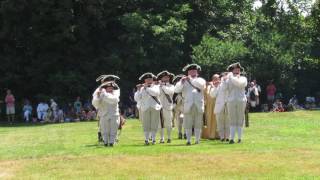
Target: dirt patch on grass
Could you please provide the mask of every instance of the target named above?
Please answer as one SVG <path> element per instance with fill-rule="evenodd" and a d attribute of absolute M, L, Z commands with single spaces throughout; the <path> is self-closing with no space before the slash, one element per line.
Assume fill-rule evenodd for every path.
<path fill-rule="evenodd" d="M 20 171 L 23 167 L 20 160 L 11 160 L 9 161 L 0 161 L 0 179 L 10 179 L 16 176 L 16 172 Z"/>
<path fill-rule="evenodd" d="M 17 177 L 32 178 L 54 178 L 75 179 L 79 177 L 100 178 L 107 178 L 142 179 L 146 178 L 159 179 L 165 178 L 174 179 L 193 179 L 213 177 L 218 178 L 253 177 L 277 177 L 281 176 L 290 177 L 310 175 L 312 176 L 320 175 L 318 168 L 320 164 L 315 161 L 302 161 L 303 157 L 287 156 L 281 156 L 281 154 L 270 153 L 260 154 L 241 153 L 215 154 L 186 154 L 170 153 L 156 156 L 132 155 L 84 156 L 79 157 L 75 156 L 58 156 L 46 158 L 20 160 L 4 162 L 0 162 L 0 166 L 5 178 Z"/>

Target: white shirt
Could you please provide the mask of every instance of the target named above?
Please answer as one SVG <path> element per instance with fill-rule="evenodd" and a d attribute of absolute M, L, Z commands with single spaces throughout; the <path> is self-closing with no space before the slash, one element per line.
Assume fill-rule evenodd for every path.
<path fill-rule="evenodd" d="M 134 97 L 135 101 L 139 102 L 141 110 L 144 111 L 145 111 L 150 108 L 152 108 L 156 110 L 160 110 L 162 107 L 162 105 L 157 103 L 151 96 L 153 96 L 157 98 L 159 101 L 160 91 L 159 85 L 152 85 L 149 87 L 143 87 L 135 93 Z"/>
<path fill-rule="evenodd" d="M 115 116 L 119 116 L 119 104 L 118 106 L 119 100 L 120 102 L 119 96 L 116 92 L 110 93 L 106 92 L 106 90 L 104 89 L 102 89 L 99 97 L 98 95 L 98 91 L 94 92 L 93 97 L 92 103 L 95 108 L 98 109 L 99 109 L 98 114 L 99 118 L 100 117 L 106 116 L 108 118 L 112 118 Z"/>
<path fill-rule="evenodd" d="M 49 108 L 48 104 L 44 103 L 39 103 L 37 107 L 37 112 L 47 112 L 47 111 Z"/>
<path fill-rule="evenodd" d="M 247 85 L 247 78 L 243 76 L 238 76 L 240 77 L 235 76 L 231 73 L 228 74 L 228 79 L 226 80 L 226 84 L 227 88 L 226 89 L 228 92 L 228 96 L 227 100 L 228 102 L 237 101 L 242 101 L 246 102 L 247 100 L 245 92 L 245 88 Z"/>
<path fill-rule="evenodd" d="M 174 109 L 173 108 L 173 96 L 175 88 L 174 85 L 167 83 L 165 84 L 160 85 L 160 101 L 162 105 L 163 109 L 170 110 Z M 171 104 L 168 100 L 165 94 L 169 95 L 170 100 L 171 98 Z"/>
<path fill-rule="evenodd" d="M 206 81 L 203 78 L 197 77 L 193 78 L 191 78 L 190 81 L 192 85 L 200 89 L 200 93 L 185 80 L 183 84 L 181 79 L 176 85 L 175 88 L 175 92 L 178 93 L 182 93 L 182 95 L 184 98 L 183 104 L 184 108 L 184 113 L 188 113 L 189 112 L 192 105 L 196 105 L 196 106 L 200 112 L 204 112 L 204 90 L 206 85 Z"/>

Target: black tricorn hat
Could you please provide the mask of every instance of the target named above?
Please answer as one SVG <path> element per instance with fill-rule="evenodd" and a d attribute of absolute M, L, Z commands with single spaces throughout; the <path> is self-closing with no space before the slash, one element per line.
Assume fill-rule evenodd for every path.
<path fill-rule="evenodd" d="M 120 88 L 119 87 L 115 82 L 111 81 L 109 81 L 102 83 L 99 87 L 99 88 L 103 88 L 112 87 L 116 90 Z"/>
<path fill-rule="evenodd" d="M 229 72 L 234 70 L 232 69 L 239 68 L 244 71 L 244 69 L 241 65 L 240 62 L 235 62 L 237 63 L 234 63 L 228 66 L 227 71 L 229 71 Z"/>
<path fill-rule="evenodd" d="M 184 76 L 186 75 L 180 74 L 178 75 L 177 75 L 173 78 L 172 82 L 175 84 L 177 82 Z"/>
<path fill-rule="evenodd" d="M 169 76 L 171 80 L 174 76 L 175 75 L 171 73 L 166 70 L 164 71 L 163 71 L 159 73 L 158 72 L 157 79 L 157 80 L 161 80 L 161 78 L 165 76 Z"/>
<path fill-rule="evenodd" d="M 101 83 L 103 83 L 109 81 L 113 81 L 120 80 L 120 78 L 118 76 L 114 75 L 103 75 L 99 76 L 96 80 L 96 82 L 101 81 Z"/>
<path fill-rule="evenodd" d="M 139 78 L 140 81 L 144 81 L 146 79 L 151 78 L 156 79 L 157 77 L 152 73 L 149 72 L 147 73 L 142 74 Z"/>
<path fill-rule="evenodd" d="M 182 70 L 184 72 L 186 72 L 190 70 L 196 70 L 201 71 L 201 67 L 197 64 L 189 64 L 185 66 Z"/>

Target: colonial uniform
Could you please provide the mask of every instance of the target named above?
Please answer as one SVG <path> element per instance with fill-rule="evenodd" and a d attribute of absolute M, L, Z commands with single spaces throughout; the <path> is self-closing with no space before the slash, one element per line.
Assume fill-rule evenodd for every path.
<path fill-rule="evenodd" d="M 152 138 L 152 143 L 155 144 L 156 140 L 156 135 L 158 127 L 160 120 L 160 111 L 162 107 L 162 106 L 159 100 L 160 92 L 160 90 L 159 85 L 153 84 L 149 84 L 151 85 L 145 85 L 138 90 L 137 91 L 134 96 L 134 99 L 138 102 L 140 102 L 141 113 L 143 128 L 144 133 L 145 137 L 145 144 L 149 146 L 149 141 L 150 133 Z M 140 81 L 144 81 L 145 79 L 152 78 L 157 78 L 151 73 L 144 73 L 139 79 Z"/>
<path fill-rule="evenodd" d="M 160 132 L 161 136 L 160 143 L 164 143 L 164 128 L 168 129 L 167 130 L 167 137 L 168 135 L 167 143 L 170 143 L 171 141 L 171 133 L 173 124 L 172 121 L 174 120 L 173 117 L 173 102 L 174 86 L 169 82 L 161 82 L 160 85 L 160 94 L 159 98 L 162 105 L 162 108 L 164 127 L 161 127 L 161 123 L 159 123 L 160 129 L 161 129 Z M 172 80 L 174 76 L 173 74 L 168 72 L 169 71 L 163 71 L 158 74 L 157 77 L 158 80 L 162 80 L 160 79 L 165 76 L 169 76 L 171 80 Z"/>
<path fill-rule="evenodd" d="M 190 145 L 191 138 L 192 132 L 192 128 L 194 127 L 196 142 L 197 145 L 200 141 L 201 130 L 203 125 L 204 102 L 204 90 L 206 85 L 206 81 L 202 78 L 198 77 L 194 77 L 188 76 L 188 80 L 183 78 L 176 84 L 175 89 L 175 93 L 181 93 L 184 98 L 183 106 L 184 120 L 184 127 L 186 131 L 187 141 L 187 145 Z M 183 71 L 186 72 L 190 70 L 196 70 L 200 71 L 201 70 L 200 66 L 195 64 L 184 66 Z"/>
<path fill-rule="evenodd" d="M 118 104 L 119 102 L 119 95 L 114 92 L 110 93 L 105 91 L 104 87 L 112 87 L 115 89 L 119 89 L 118 85 L 114 82 L 109 81 L 102 84 L 99 88 L 101 91 L 94 92 L 93 97 L 92 103 L 95 108 L 98 109 L 98 114 L 100 121 L 100 128 L 103 140 L 103 141 L 106 147 L 108 145 L 112 146 L 114 145 L 120 121 L 120 116 Z"/>
<path fill-rule="evenodd" d="M 242 130 L 244 123 L 245 115 L 245 111 L 247 100 L 245 92 L 245 88 L 247 85 L 247 78 L 243 76 L 235 76 L 232 72 L 234 68 L 238 68 L 242 69 L 240 63 L 236 63 L 229 66 L 227 70 L 231 72 L 228 75 L 228 79 L 226 80 L 226 84 L 227 88 L 226 89 L 228 93 L 227 98 L 227 104 L 230 122 L 230 128 L 231 138 L 230 143 L 234 143 L 235 132 L 237 131 L 238 137 L 238 142 L 241 142 L 242 134 Z"/>
<path fill-rule="evenodd" d="M 226 140 L 228 141 L 229 140 L 230 132 L 230 123 L 228 115 L 227 106 L 227 96 L 228 92 L 226 89 L 226 82 L 223 80 L 221 80 L 221 83 L 216 87 L 213 86 L 213 87 L 210 92 L 210 96 L 216 99 L 214 109 L 214 113 L 216 117 L 217 121 L 217 127 L 220 138 L 222 141 Z"/>
<path fill-rule="evenodd" d="M 178 129 L 178 139 L 182 139 L 184 133 L 184 137 L 186 140 L 186 137 L 185 130 L 183 134 L 182 135 L 183 119 L 184 115 L 183 114 L 183 100 L 182 93 L 176 93 L 173 95 L 174 111 L 174 115 L 175 121 L 177 125 Z M 176 83 L 185 75 L 180 75 L 182 74 L 178 75 L 173 79 L 173 82 L 176 86 Z"/>
<path fill-rule="evenodd" d="M 101 82 L 101 84 L 108 82 L 115 82 L 116 80 L 120 80 L 120 78 L 118 76 L 114 75 L 100 75 L 96 80 L 96 82 Z M 101 133 L 100 125 L 100 121 L 99 112 L 98 114 L 97 112 L 98 125 L 98 141 L 101 142 L 103 141 Z M 114 89 L 113 94 L 119 97 L 117 98 L 120 98 L 120 88 L 116 89 Z M 98 87 L 94 92 L 93 94 L 96 94 L 100 89 L 100 87 Z M 98 112 L 100 110 L 95 107 L 97 111 Z"/>

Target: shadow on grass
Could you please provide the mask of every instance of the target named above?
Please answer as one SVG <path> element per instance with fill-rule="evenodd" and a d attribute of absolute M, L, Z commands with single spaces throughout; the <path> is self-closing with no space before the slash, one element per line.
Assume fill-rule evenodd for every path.
<path fill-rule="evenodd" d="M 106 147 L 102 144 L 86 144 L 88 145 L 84 145 L 84 147 L 89 148 L 102 148 Z"/>

